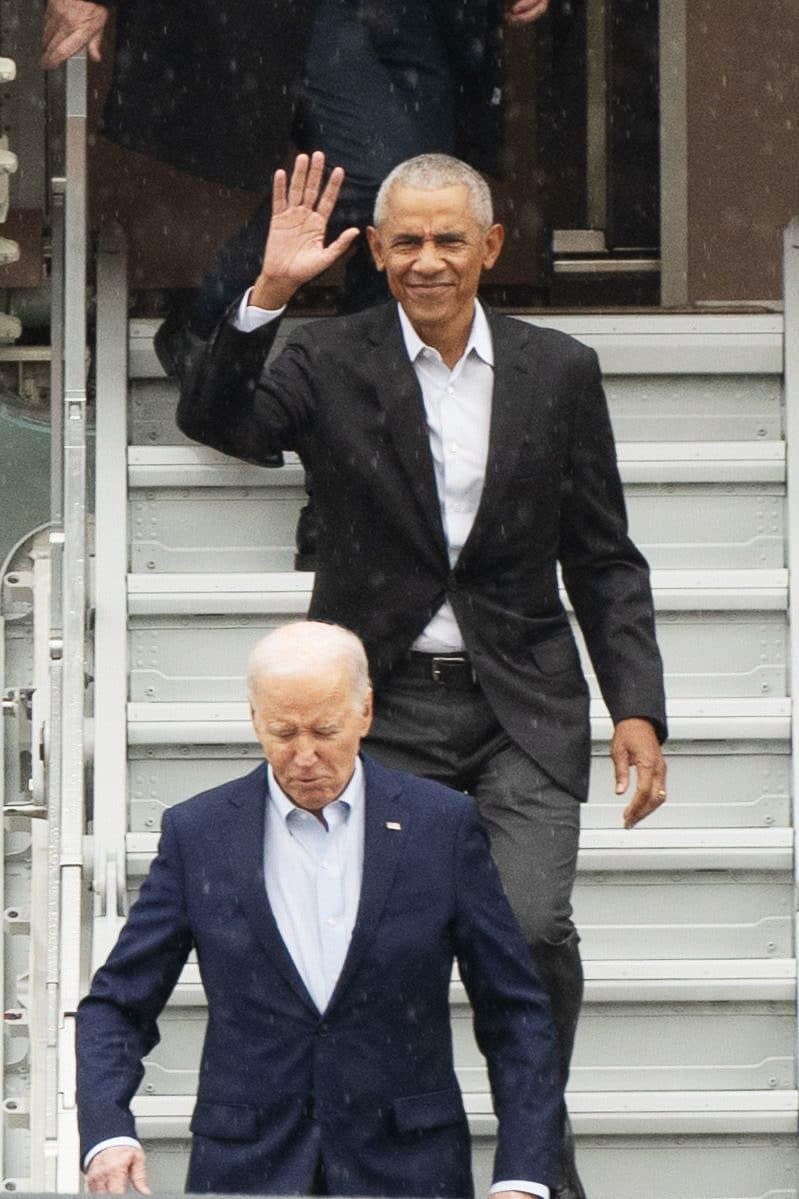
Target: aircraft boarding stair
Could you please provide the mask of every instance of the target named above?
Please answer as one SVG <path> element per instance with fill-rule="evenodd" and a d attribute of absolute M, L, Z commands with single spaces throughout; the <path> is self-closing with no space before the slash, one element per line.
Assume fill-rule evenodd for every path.
<path fill-rule="evenodd" d="M 586 968 L 586 998 L 568 1095 L 582 1174 L 591 1199 L 797 1199 L 797 1053 L 794 847 L 788 514 L 792 443 L 785 435 L 786 387 L 799 405 L 799 351 L 776 314 L 650 314 L 529 317 L 566 330 L 598 349 L 605 377 L 634 537 L 650 560 L 669 697 L 669 802 L 639 830 L 623 831 L 607 753 L 610 723 L 592 677 L 592 796 L 585 810 L 575 905 Z M 61 943 L 61 968 L 86 975 L 104 956 L 155 850 L 160 817 L 169 804 L 251 768 L 260 756 L 248 722 L 241 678 L 248 648 L 265 628 L 305 613 L 312 576 L 292 571 L 294 527 L 304 492 L 297 462 L 273 471 L 248 466 L 188 443 L 174 428 L 175 386 L 164 378 L 151 348 L 155 322 L 127 320 L 124 251 L 115 237 L 105 237 L 99 259 L 93 641 L 86 709 L 93 713 L 93 752 L 88 761 L 93 798 L 78 857 L 83 879 L 83 956 Z M 6 838 L 6 931 L 5 1188 L 38 1187 L 53 1138 L 72 1118 L 69 1067 L 52 1080 L 52 1048 L 40 1027 L 55 966 L 42 942 L 47 902 L 48 839 L 44 812 L 10 813 Z M 190 963 L 162 1019 L 162 1042 L 150 1057 L 135 1106 L 157 1190 L 181 1190 L 205 1009 L 196 967 Z M 47 659 L 48 536 L 40 533 L 15 554 L 3 577 L 7 776 L 24 790 L 21 749 L 44 718 L 41 697 L 23 693 Z M 467 1003 L 456 978 L 451 991 L 456 1060 L 473 1132 L 478 1194 L 488 1181 L 494 1124 L 484 1066 L 472 1039 Z M 799 225 L 787 240 L 788 310 L 799 329 Z M 29 765 L 33 801 L 45 785 L 35 753 Z M 60 1007 L 60 1054 L 68 1053 L 69 1007 Z"/>

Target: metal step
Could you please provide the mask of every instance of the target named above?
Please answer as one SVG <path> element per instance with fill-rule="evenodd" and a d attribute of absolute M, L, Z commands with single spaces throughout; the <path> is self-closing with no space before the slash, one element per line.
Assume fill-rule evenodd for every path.
<path fill-rule="evenodd" d="M 782 379 L 779 373 L 743 375 L 710 373 L 649 375 L 645 373 L 606 375 L 603 380 L 617 443 L 680 442 L 688 444 L 746 440 L 750 445 L 763 441 L 779 441 L 782 437 Z M 178 444 L 188 447 L 196 445 L 176 429 L 177 388 L 174 382 L 164 379 L 134 381 L 131 385 L 130 414 L 130 440 L 133 445 L 169 447 Z"/>
<path fill-rule="evenodd" d="M 281 611 L 303 613 L 310 597 L 313 581 L 312 573 L 290 572 L 240 573 L 232 576 L 220 573 L 141 573 L 128 575 L 128 609 L 131 616 L 186 615 L 266 615 Z M 785 569 L 717 570 L 653 570 L 651 579 L 656 611 L 784 611 L 787 604 L 788 573 Z M 561 597 L 566 607 L 571 607 L 567 596 L 562 590 Z"/>
<path fill-rule="evenodd" d="M 549 311 L 517 316 L 522 321 L 567 332 L 597 350 L 604 374 L 669 375 L 677 373 L 694 374 L 782 374 L 783 320 L 781 314 L 746 314 L 627 315 L 621 314 L 593 315 L 554 314 Z M 164 375 L 152 346 L 152 339 L 160 321 L 136 319 L 129 324 L 129 377 L 133 379 L 158 378 Z M 290 319 L 281 323 L 282 340 L 303 321 Z"/>
<path fill-rule="evenodd" d="M 128 703 L 129 745 L 245 745 L 253 743 L 253 735 L 246 703 L 232 702 Z M 791 704 L 788 698 L 732 699 L 671 700 L 667 707 L 671 739 L 675 742 L 713 740 L 731 741 L 740 739 L 788 741 Z M 612 734 L 612 724 L 602 703 L 595 699 L 591 704 L 591 728 L 593 741 L 608 742 Z"/>
<path fill-rule="evenodd" d="M 243 465 L 232 459 L 194 448 L 173 446 L 129 451 L 138 461 L 130 470 L 140 484 L 130 493 L 131 569 L 135 572 L 221 571 L 226 572 L 291 569 L 296 521 L 306 498 L 300 469 L 295 463 L 273 470 Z M 622 475 L 634 474 L 626 483 L 631 535 L 656 569 L 782 569 L 785 535 L 783 465 L 778 453 L 745 459 L 738 472 L 727 457 L 676 458 L 679 443 L 672 443 L 673 465 L 660 465 L 652 459 L 621 460 Z M 676 482 L 669 476 L 675 472 L 685 481 Z"/>
<path fill-rule="evenodd" d="M 699 1002 L 754 1003 L 788 1003 L 795 1000 L 797 992 L 796 961 L 792 959 L 759 959 L 600 960 L 583 959 L 585 983 L 584 1004 L 632 1004 L 653 1001 L 683 1003 Z M 197 963 L 192 961 L 184 967 L 169 1004 L 181 1008 L 196 1006 L 204 1008 L 206 1001 Z M 466 993 L 455 969 L 450 990 L 450 1002 L 454 1005 L 466 1005 Z"/>
<path fill-rule="evenodd" d="M 757 828 L 786 827 L 790 824 L 789 749 L 786 741 L 706 741 L 669 743 L 669 801 L 647 820 L 647 828 Z M 128 757 L 129 829 L 136 833 L 157 830 L 164 809 L 196 793 L 236 778 L 254 768 L 263 757 L 259 746 L 254 742 L 234 746 L 190 745 L 130 746 Z M 607 744 L 596 743 L 592 755 L 590 797 L 581 814 L 585 828 L 619 828 L 623 801 L 615 794 Z"/>
<path fill-rule="evenodd" d="M 791 829 L 727 829 L 655 830 L 640 827 L 635 829 L 604 830 L 582 829 L 580 836 L 579 868 L 583 873 L 686 871 L 732 871 L 737 870 L 779 872 L 790 871 L 792 862 L 793 834 Z M 156 850 L 158 833 L 138 832 L 126 835 L 128 873 L 131 878 L 141 877 L 148 869 Z"/>
<path fill-rule="evenodd" d="M 711 1090 L 792 1091 L 795 1087 L 792 1004 L 783 1002 L 662 1002 L 650 999 L 643 1003 L 587 1004 L 583 1008 L 570 1077 L 570 1093 Z M 161 1043 L 147 1056 L 142 1089 L 146 1095 L 195 1095 L 207 1018 L 204 1007 L 171 1005 L 160 1019 Z M 474 1039 L 471 1010 L 464 1002 L 452 1007 L 453 1056 L 460 1087 L 466 1094 L 490 1093 L 487 1068 Z"/>
<path fill-rule="evenodd" d="M 270 592 L 261 603 L 261 613 L 198 615 L 172 613 L 131 618 L 128 636 L 128 652 L 130 667 L 129 697 L 133 702 L 234 701 L 242 695 L 242 675 L 253 644 L 271 628 L 304 615 L 309 597 L 306 590 Z M 663 658 L 667 693 L 674 699 L 783 697 L 787 691 L 788 633 L 785 612 L 770 611 L 660 610 L 658 622 L 658 640 Z M 591 695 L 599 697 L 599 687 L 579 630 L 574 627 Z M 202 641 L 203 655 L 197 655 L 197 642 Z M 252 605 L 253 596 L 244 597 Z"/>
<path fill-rule="evenodd" d="M 796 1090 L 774 1091 L 725 1090 L 721 1091 L 568 1093 L 569 1108 L 574 1129 L 578 1135 L 623 1136 L 631 1133 L 660 1136 L 745 1135 L 760 1133 L 782 1133 L 794 1135 L 799 1111 L 799 1095 Z M 193 1097 L 185 1095 L 154 1096 L 137 1095 L 132 1106 L 141 1135 L 155 1139 L 188 1138 L 188 1123 L 193 1107 Z M 489 1095 L 467 1093 L 464 1100 L 473 1136 L 494 1136 L 496 1131 L 496 1119 L 492 1112 Z"/>
<path fill-rule="evenodd" d="M 625 484 L 654 483 L 783 483 L 785 476 L 785 444 L 778 440 L 765 441 L 681 442 L 618 442 L 617 457 L 622 480 Z M 296 455 L 286 453 L 286 466 L 275 468 L 254 466 L 205 447 L 189 445 L 131 446 L 128 451 L 128 475 L 130 488 L 189 487 L 295 486 L 303 483 L 304 473 Z"/>

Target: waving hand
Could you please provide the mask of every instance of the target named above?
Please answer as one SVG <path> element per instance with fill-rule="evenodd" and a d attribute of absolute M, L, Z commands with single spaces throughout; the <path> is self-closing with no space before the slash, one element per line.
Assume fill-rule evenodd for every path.
<path fill-rule="evenodd" d="M 253 288 L 251 304 L 264 308 L 278 308 L 287 303 L 297 289 L 324 271 L 342 255 L 358 235 L 357 227 L 348 228 L 329 245 L 325 245 L 326 229 L 344 180 L 344 170 L 338 166 L 333 170 L 326 184 L 322 187 L 325 161 L 323 152 L 315 151 L 310 158 L 300 153 L 295 162 L 289 181 L 284 170 L 276 171 L 273 188 L 272 215 L 261 272 Z"/>

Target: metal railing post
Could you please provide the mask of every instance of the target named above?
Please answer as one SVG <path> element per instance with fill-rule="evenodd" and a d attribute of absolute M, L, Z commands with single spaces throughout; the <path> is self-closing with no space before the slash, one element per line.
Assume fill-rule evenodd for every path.
<path fill-rule="evenodd" d="M 70 59 L 66 68 L 66 158 L 63 237 L 63 293 L 60 280 L 54 280 L 54 328 L 58 337 L 58 319 L 63 311 L 63 389 L 53 395 L 53 408 L 62 408 L 52 431 L 62 439 L 61 491 L 60 506 L 54 481 L 54 504 L 62 521 L 53 538 L 53 616 L 50 641 L 51 696 L 48 864 L 48 1038 L 47 1100 L 45 1117 L 48 1157 L 48 1180 L 60 1191 L 77 1190 L 79 1175 L 78 1147 L 74 1107 L 74 1011 L 79 999 L 84 820 L 85 658 L 87 564 L 86 523 L 86 406 L 86 288 L 87 264 L 86 139 L 87 88 L 85 54 Z M 60 189 L 56 184 L 54 199 L 55 228 Z"/>
<path fill-rule="evenodd" d="M 784 233 L 784 410 L 786 449 L 787 492 L 787 564 L 789 575 L 790 678 L 790 692 L 792 699 L 791 739 L 791 784 L 794 839 L 794 955 L 798 958 L 799 940 L 799 836 L 799 708 L 799 216 L 790 222 Z M 799 1072 L 799 970 L 797 976 L 797 1037 L 795 1047 L 796 1068 Z"/>
<path fill-rule="evenodd" d="M 127 667 L 127 293 L 127 261 L 123 231 L 115 226 L 101 231 L 97 265 L 95 558 L 102 568 L 95 572 L 94 658 L 101 666 L 96 673 L 94 697 L 95 711 L 102 716 L 102 734 L 95 739 L 93 779 L 94 911 L 91 952 L 92 969 L 101 964 L 112 947 L 121 926 L 126 900 L 127 765 L 126 736 Z"/>

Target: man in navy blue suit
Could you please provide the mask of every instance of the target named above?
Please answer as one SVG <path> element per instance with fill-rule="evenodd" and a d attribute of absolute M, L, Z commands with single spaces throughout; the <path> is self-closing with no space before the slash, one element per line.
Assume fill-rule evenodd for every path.
<path fill-rule="evenodd" d="M 335 625 L 301 622 L 271 632 L 252 652 L 248 682 L 253 724 L 267 761 L 249 774 L 166 811 L 158 854 L 116 945 L 78 1010 L 78 1102 L 83 1158 L 90 1190 L 123 1193 L 128 1182 L 147 1193 L 145 1160 L 129 1106 L 146 1056 L 158 1041 L 156 1021 L 192 948 L 196 952 L 208 1002 L 208 1025 L 200 1070 L 187 1189 L 192 1192 L 468 1197 L 472 1192 L 468 1125 L 453 1066 L 448 997 L 454 959 L 473 1005 L 475 1034 L 487 1062 L 498 1126 L 492 1193 L 508 1199 L 524 1194 L 547 1197 L 557 1178 L 563 1106 L 555 1037 L 548 1001 L 498 880 L 472 799 L 433 782 L 385 768 L 358 753 L 373 716 L 366 654 L 357 636 Z"/>

